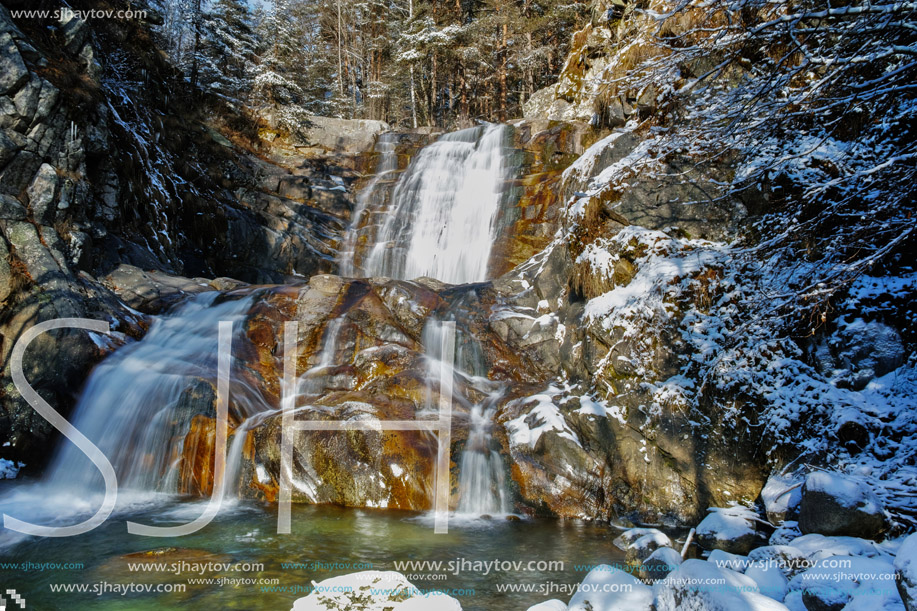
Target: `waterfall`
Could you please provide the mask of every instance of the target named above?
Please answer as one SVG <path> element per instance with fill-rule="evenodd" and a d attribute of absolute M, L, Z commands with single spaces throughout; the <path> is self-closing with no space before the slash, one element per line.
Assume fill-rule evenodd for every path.
<path fill-rule="evenodd" d="M 339 276 L 350 277 L 357 275 L 358 271 L 357 260 L 360 237 L 362 233 L 375 227 L 368 217 L 382 212 L 393 179 L 399 168 L 397 151 L 398 135 L 394 133 L 384 133 L 379 136 L 374 148 L 379 157 L 374 176 L 358 195 L 350 225 L 338 253 Z"/>
<path fill-rule="evenodd" d="M 460 498 L 457 513 L 477 516 L 510 513 L 506 497 L 503 464 L 500 455 L 493 447 L 493 439 L 492 435 L 494 408 L 476 404 L 471 411 L 471 426 L 465 449 L 462 454 L 460 465 Z"/>
<path fill-rule="evenodd" d="M 297 390 L 298 394 L 314 395 L 319 394 L 323 391 L 327 383 L 331 378 L 328 369 L 337 364 L 333 362 L 337 355 L 338 341 L 347 318 L 342 316 L 331 320 L 325 325 L 322 340 L 322 347 L 318 354 L 318 362 L 300 376 Z"/>
<path fill-rule="evenodd" d="M 493 436 L 493 419 L 498 401 L 505 389 L 501 384 L 479 377 L 471 376 L 457 367 L 453 367 L 451 375 L 460 376 L 468 383 L 487 395 L 485 400 L 470 406 L 469 436 L 460 460 L 459 485 L 460 495 L 456 515 L 474 518 L 484 515 L 504 515 L 509 513 L 511 508 L 507 497 L 503 461 L 496 448 Z M 423 329 L 423 343 L 427 359 L 427 410 L 434 410 L 433 397 L 434 389 L 439 386 L 444 356 L 441 352 L 443 327 L 442 321 L 430 319 Z M 473 363 L 476 369 L 484 367 L 482 363 Z M 455 343 L 457 350 L 461 343 L 457 338 Z M 461 402 L 461 396 L 457 394 L 455 398 Z"/>
<path fill-rule="evenodd" d="M 178 471 L 184 438 L 198 409 L 205 410 L 210 404 L 194 405 L 193 390 L 217 386 L 218 321 L 234 321 L 234 345 L 238 344 L 244 332 L 241 323 L 255 296 L 220 301 L 218 292 L 196 295 L 170 315 L 156 318 L 143 340 L 121 348 L 93 370 L 71 418 L 72 424 L 98 446 L 115 468 L 120 486 L 128 489 L 176 492 L 178 488 Z M 90 461 L 73 444 L 63 443 L 52 461 L 46 480 L 52 486 L 82 491 L 102 489 L 102 478 Z M 246 384 L 238 373 L 239 363 L 234 361 L 231 376 L 231 419 L 242 420 L 269 408 L 259 390 Z M 245 428 L 240 426 L 232 445 L 240 452 Z"/>
<path fill-rule="evenodd" d="M 490 124 L 448 134 L 422 149 L 399 179 L 393 191 L 390 209 L 363 264 L 364 276 L 386 276 L 399 279 L 411 279 L 424 276 L 455 284 L 486 280 L 498 213 L 503 200 L 510 169 L 506 161 L 509 126 Z"/>
<path fill-rule="evenodd" d="M 431 276 L 450 284 L 485 280 L 497 220 L 508 180 L 507 145 L 510 127 L 488 124 L 449 134 L 421 150 L 398 180 L 397 135 L 381 135 L 375 149 L 380 155 L 376 174 L 359 197 L 352 225 L 338 258 L 342 272 L 405 278 Z M 92 371 L 70 421 L 110 459 L 122 490 L 178 493 L 188 486 L 183 457 L 195 449 L 184 447 L 195 415 L 211 418 L 217 375 L 219 321 L 234 321 L 234 354 L 243 354 L 242 345 L 246 341 L 243 323 L 259 293 L 242 296 L 212 292 L 194 296 L 166 316 L 156 317 L 144 339 L 117 350 Z M 478 515 L 507 513 L 502 460 L 493 447 L 492 425 L 495 399 L 476 404 L 463 396 L 455 398 L 470 415 L 469 440 L 461 460 L 459 512 Z M 234 357 L 230 374 L 230 444 L 227 452 L 225 497 L 237 495 L 246 437 L 268 417 L 293 406 L 277 406 L 249 381 L 244 361 Z M 62 443 L 53 457 L 45 479 L 48 488 L 78 495 L 95 494 L 103 489 L 102 477 L 89 459 L 72 444 Z M 326 324 L 319 353 L 299 380 L 299 393 L 320 394 L 332 381 L 341 337 L 348 327 L 344 315 Z M 499 384 L 479 377 L 485 369 L 480 351 L 458 342 L 459 367 L 451 372 L 478 396 L 492 396 Z M 428 359 L 428 399 L 430 403 L 441 372 L 441 323 L 431 319 L 422 333 Z M 370 240 L 372 246 L 358 257 L 362 241 Z M 385 222 L 368 223 L 371 214 Z"/>

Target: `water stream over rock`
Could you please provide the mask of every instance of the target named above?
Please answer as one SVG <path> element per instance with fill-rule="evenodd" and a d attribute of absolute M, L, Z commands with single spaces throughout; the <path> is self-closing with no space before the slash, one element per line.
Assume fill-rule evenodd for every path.
<path fill-rule="evenodd" d="M 240 323 L 252 305 L 253 297 L 228 298 L 212 292 L 193 297 L 173 314 L 157 318 L 143 339 L 116 352 L 92 372 L 71 419 L 73 425 L 101 449 L 113 465 L 122 488 L 168 492 L 190 492 L 181 485 L 191 475 L 180 471 L 198 452 L 198 448 L 186 447 L 187 435 L 197 417 L 214 417 L 208 412 L 215 396 L 218 332 L 218 321 L 233 321 L 236 337 L 242 329 Z M 93 492 L 102 488 L 102 476 L 79 449 L 69 442 L 61 446 L 45 478 L 51 487 Z M 250 378 L 240 374 L 241 362 L 236 358 L 231 378 L 232 412 L 229 419 L 237 422 L 267 409 L 261 390 L 249 382 Z"/>
<path fill-rule="evenodd" d="M 510 165 L 507 161 L 509 127 L 502 125 L 490 124 L 447 134 L 419 152 L 394 188 L 388 215 L 366 257 L 362 275 L 410 279 L 426 276 L 454 284 L 486 280 L 498 213 L 505 194 Z M 377 178 L 385 175 L 392 161 L 383 155 Z M 361 199 L 368 204 L 376 186 L 374 181 Z"/>

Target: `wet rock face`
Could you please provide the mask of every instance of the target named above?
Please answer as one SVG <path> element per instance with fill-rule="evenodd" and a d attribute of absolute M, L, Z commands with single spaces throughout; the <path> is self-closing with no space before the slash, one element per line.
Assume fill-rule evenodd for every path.
<path fill-rule="evenodd" d="M 507 203 L 498 219 L 500 239 L 494 243 L 489 268 L 489 276 L 496 277 L 503 275 L 541 251 L 550 243 L 561 224 L 562 201 L 563 197 L 562 180 L 563 171 L 592 143 L 595 134 L 585 124 L 573 122 L 537 120 L 514 122 L 514 144 L 518 166 L 517 175 L 507 197 Z"/>
<path fill-rule="evenodd" d="M 298 321 L 298 387 L 296 421 L 410 421 L 436 418 L 439 395 L 438 383 L 431 383 L 429 351 L 436 348 L 424 345 L 425 328 L 435 319 L 453 319 L 457 327 L 456 366 L 467 372 L 456 377 L 453 406 L 452 453 L 453 503 L 457 503 L 458 459 L 468 432 L 470 406 L 513 385 L 532 385 L 543 381 L 550 372 L 540 371 L 515 345 L 506 343 L 488 326 L 487 313 L 500 312 L 500 298 L 487 284 L 458 287 L 388 280 L 346 280 L 333 276 L 315 276 L 306 287 L 275 290 L 256 304 L 246 324 L 246 334 L 258 354 L 251 355 L 260 382 L 279 403 L 284 321 Z M 293 447 L 293 501 L 419 510 L 431 508 L 437 439 L 432 433 L 417 431 L 386 431 L 370 428 L 364 431 L 290 431 Z M 242 450 L 240 495 L 276 501 L 279 489 L 283 424 L 282 414 L 268 411 L 238 425 L 235 434 L 247 434 Z"/>

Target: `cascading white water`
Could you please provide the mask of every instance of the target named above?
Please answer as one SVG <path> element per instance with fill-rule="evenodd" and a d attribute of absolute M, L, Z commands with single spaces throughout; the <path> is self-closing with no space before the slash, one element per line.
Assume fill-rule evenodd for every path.
<path fill-rule="evenodd" d="M 227 300 L 217 303 L 218 293 L 205 293 L 191 299 L 171 315 L 157 318 L 142 341 L 124 347 L 96 367 L 89 379 L 72 416 L 72 424 L 98 446 L 114 466 L 121 488 L 176 492 L 177 464 L 169 462 L 181 454 L 181 443 L 190 426 L 191 410 L 178 409 L 184 395 L 199 379 L 217 386 L 218 321 L 234 321 L 234 345 L 243 332 L 240 322 L 251 306 L 254 297 Z M 88 491 L 101 489 L 103 483 L 99 472 L 74 445 L 66 443 L 61 446 L 51 464 L 46 480 L 52 487 Z M 236 417 L 242 419 L 269 409 L 259 390 L 246 384 L 243 377 L 232 372 L 231 377 L 232 408 Z"/>
<path fill-rule="evenodd" d="M 471 426 L 465 449 L 462 454 L 460 466 L 460 500 L 457 510 L 459 514 L 482 515 L 507 514 L 509 510 L 506 494 L 503 465 L 499 453 L 492 447 L 493 443 L 492 433 L 494 408 L 486 408 L 482 405 L 474 405 L 471 414 Z"/>
<path fill-rule="evenodd" d="M 363 266 L 364 276 L 386 276 L 399 279 L 410 279 L 427 276 L 449 283 L 458 284 L 486 280 L 497 217 L 509 177 L 506 159 L 509 127 L 492 124 L 447 134 L 420 151 L 394 187 L 390 211 Z"/>
<path fill-rule="evenodd" d="M 346 321 L 346 317 L 337 317 L 326 323 L 322 339 L 322 347 L 318 355 L 318 362 L 299 377 L 297 394 L 317 394 L 321 392 L 329 378 L 328 373 L 328 368 L 334 365 L 334 359 L 336 355 L 339 337 Z"/>
<path fill-rule="evenodd" d="M 471 376 L 457 367 L 446 373 L 443 368 L 444 356 L 441 352 L 444 327 L 441 321 L 431 318 L 423 329 L 423 341 L 427 362 L 427 409 L 436 409 L 432 402 L 434 389 L 440 385 L 440 375 L 460 375 L 471 385 L 480 385 L 479 391 L 487 392 L 488 396 L 483 402 L 470 406 L 470 425 L 468 439 L 460 461 L 459 487 L 460 496 L 456 514 L 471 517 L 508 514 L 511 508 L 507 498 L 503 462 L 494 446 L 493 431 L 493 419 L 495 412 L 495 405 L 504 390 L 502 386 L 484 378 Z"/>
<path fill-rule="evenodd" d="M 356 262 L 358 245 L 361 232 L 367 226 L 371 228 L 374 224 L 367 221 L 367 216 L 379 212 L 386 198 L 386 187 L 398 170 L 398 157 L 397 153 L 398 135 L 394 133 L 384 133 L 378 137 L 374 150 L 380 155 L 373 178 L 360 192 L 357 197 L 350 225 L 338 253 L 339 276 L 350 277 L 357 275 L 358 269 Z"/>

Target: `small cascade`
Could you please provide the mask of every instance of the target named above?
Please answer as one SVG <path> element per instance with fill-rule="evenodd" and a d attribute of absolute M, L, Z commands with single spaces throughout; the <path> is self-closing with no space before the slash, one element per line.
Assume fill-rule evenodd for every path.
<path fill-rule="evenodd" d="M 418 153 L 395 186 L 385 223 L 379 229 L 374 244 L 367 254 L 362 270 L 364 276 L 386 276 L 399 279 L 410 279 L 427 276 L 449 283 L 458 284 L 486 280 L 497 219 L 505 194 L 511 168 L 507 161 L 507 145 L 510 127 L 490 124 L 444 135 Z"/>
<path fill-rule="evenodd" d="M 466 446 L 462 454 L 460 465 L 460 497 L 457 513 L 476 516 L 485 515 L 500 515 L 509 513 L 510 509 L 506 494 L 504 470 L 502 459 L 495 448 L 492 434 L 493 424 L 494 408 L 476 404 L 471 411 L 471 426 Z"/>
<path fill-rule="evenodd" d="M 469 406 L 469 430 L 468 439 L 460 461 L 459 489 L 460 495 L 456 515 L 474 518 L 484 515 L 504 515 L 510 513 L 511 509 L 507 494 L 503 462 L 493 437 L 493 419 L 496 409 L 496 405 L 504 390 L 503 386 L 483 378 L 470 375 L 458 367 L 453 367 L 452 375 L 462 377 L 464 382 L 488 396 L 483 401 Z M 423 342 L 427 359 L 427 409 L 435 411 L 437 406 L 433 404 L 433 390 L 439 387 L 444 356 L 441 350 L 444 324 L 439 320 L 431 319 L 423 329 Z M 483 363 L 471 363 L 475 369 L 483 369 Z M 454 399 L 461 404 L 463 398 L 457 393 Z M 455 345 L 460 347 L 461 343 L 456 337 Z"/>
<path fill-rule="evenodd" d="M 394 133 L 384 133 L 378 137 L 374 149 L 379 154 L 379 158 L 374 176 L 358 195 L 350 225 L 339 250 L 338 257 L 339 276 L 350 277 L 358 275 L 357 254 L 361 233 L 376 225 L 367 220 L 370 215 L 381 212 L 384 207 L 394 179 L 399 168 L 397 151 L 398 135 Z"/>
<path fill-rule="evenodd" d="M 339 341 L 339 337 L 346 321 L 346 317 L 339 317 L 331 320 L 326 324 L 322 338 L 322 346 L 318 356 L 318 362 L 300 376 L 297 393 L 309 395 L 321 393 L 329 377 L 328 367 L 333 367 Z"/>
<path fill-rule="evenodd" d="M 205 392 L 208 386 L 217 387 L 218 327 L 220 321 L 234 321 L 234 345 L 238 344 L 244 332 L 240 323 L 255 297 L 218 301 L 219 293 L 204 293 L 191 299 L 170 315 L 157 318 L 142 341 L 123 347 L 98 366 L 91 375 L 71 418 L 73 425 L 101 449 L 115 468 L 120 486 L 126 489 L 168 492 L 176 492 L 184 438 L 190 428 L 193 416 L 209 408 Z M 102 479 L 97 469 L 74 445 L 66 443 L 61 446 L 51 464 L 46 480 L 52 487 L 87 492 L 102 489 Z M 244 420 L 269 408 L 259 390 L 249 386 L 239 374 L 235 361 L 231 373 L 231 419 Z M 244 433 L 238 431 L 232 445 L 243 442 Z M 196 395 L 205 397 L 199 405 L 195 403 Z"/>

